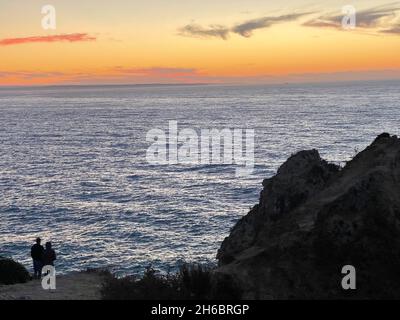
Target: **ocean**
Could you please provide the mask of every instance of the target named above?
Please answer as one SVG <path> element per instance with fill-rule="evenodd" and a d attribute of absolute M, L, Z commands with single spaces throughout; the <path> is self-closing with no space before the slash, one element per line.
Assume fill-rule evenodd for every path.
<path fill-rule="evenodd" d="M 400 111 L 400 81 L 312 84 L 296 84 L 248 86 L 221 85 L 77 86 L 29 88 L 0 88 L 0 255 L 12 256 L 31 270 L 30 247 L 37 236 L 52 243 L 58 255 L 56 266 L 57 274 L 89 268 L 108 267 L 119 274 L 139 273 L 150 265 L 163 271 L 172 270 L 184 262 L 215 264 L 215 255 L 221 243 L 235 223 L 258 201 L 262 180 L 273 175 L 281 164 L 293 153 L 306 149 L 318 149 L 323 158 L 342 165 L 369 144 L 383 131 L 399 135 Z M 153 129 L 168 130 L 169 121 L 176 121 L 180 129 L 192 129 L 198 132 L 203 129 L 255 129 L 254 170 L 250 176 L 235 177 L 236 164 L 181 164 L 158 165 L 147 162 L 146 153 L 150 144 L 146 139 L 147 132 Z"/>

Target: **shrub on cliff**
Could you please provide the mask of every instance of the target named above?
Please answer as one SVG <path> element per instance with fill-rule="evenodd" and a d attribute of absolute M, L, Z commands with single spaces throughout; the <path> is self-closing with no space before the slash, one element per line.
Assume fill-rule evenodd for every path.
<path fill-rule="evenodd" d="M 7 258 L 0 257 L 0 284 L 8 285 L 18 283 L 24 283 L 31 279 L 29 273 L 23 265 L 11 259 Z"/>
<path fill-rule="evenodd" d="M 102 299 L 107 300 L 133 300 L 170 299 L 179 295 L 178 282 L 174 275 L 158 275 L 156 271 L 150 267 L 149 267 L 141 278 L 134 276 L 129 276 L 122 278 L 118 278 L 110 273 L 106 277 L 101 290 Z"/>
<path fill-rule="evenodd" d="M 102 287 L 101 293 L 104 300 L 179 300 L 202 299 L 238 299 L 242 296 L 240 290 L 226 279 L 214 279 L 210 268 L 199 265 L 191 265 L 185 264 L 175 273 L 162 274 L 149 267 L 141 278 L 130 276 L 122 278 L 118 278 L 109 273 Z"/>

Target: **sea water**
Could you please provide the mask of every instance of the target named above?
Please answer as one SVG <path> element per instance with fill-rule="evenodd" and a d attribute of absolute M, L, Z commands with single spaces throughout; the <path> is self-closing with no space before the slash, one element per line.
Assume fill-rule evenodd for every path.
<path fill-rule="evenodd" d="M 141 272 L 148 264 L 165 271 L 185 262 L 214 263 L 217 250 L 234 225 L 258 201 L 262 180 L 273 175 L 277 169 L 291 154 L 304 149 L 317 149 L 325 159 L 342 165 L 369 144 L 381 132 L 399 134 L 400 112 L 400 81 L 330 84 L 296 84 L 251 86 L 214 85 L 160 86 L 83 86 L 0 89 L 0 255 L 9 255 L 31 268 L 30 247 L 37 236 L 52 242 L 58 255 L 56 266 L 58 273 L 100 267 L 109 267 L 121 274 Z M 146 162 L 146 152 L 150 145 L 145 134 L 152 129 L 167 130 L 169 121 L 176 121 L 180 128 L 197 129 L 255 129 L 254 170 L 250 176 L 235 177 L 236 164 L 183 164 L 157 165 Z"/>

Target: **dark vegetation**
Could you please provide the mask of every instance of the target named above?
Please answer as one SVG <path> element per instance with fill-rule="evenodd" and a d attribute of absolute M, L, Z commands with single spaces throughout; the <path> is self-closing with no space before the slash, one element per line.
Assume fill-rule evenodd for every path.
<path fill-rule="evenodd" d="M 24 283 L 30 280 L 30 274 L 23 265 L 9 258 L 0 257 L 0 284 L 7 285 L 19 283 Z"/>
<path fill-rule="evenodd" d="M 180 300 L 213 299 L 241 299 L 241 291 L 230 278 L 215 276 L 210 268 L 195 264 L 185 264 L 175 273 L 162 274 L 149 266 L 141 277 L 129 276 L 122 278 L 118 278 L 110 273 L 107 274 L 101 291 L 102 299 L 107 300 Z"/>

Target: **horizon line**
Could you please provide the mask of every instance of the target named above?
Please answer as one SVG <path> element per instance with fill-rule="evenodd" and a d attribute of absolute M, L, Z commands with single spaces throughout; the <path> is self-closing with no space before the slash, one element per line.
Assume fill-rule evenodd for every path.
<path fill-rule="evenodd" d="M 223 85 L 230 86 L 274 86 L 306 84 L 329 84 L 346 83 L 369 82 L 385 82 L 400 81 L 400 78 L 389 78 L 387 79 L 360 79 L 348 80 L 310 81 L 283 81 L 279 83 L 266 83 L 232 82 L 210 83 L 205 82 L 203 83 L 139 83 L 115 84 L 111 83 L 99 84 L 45 84 L 17 85 L 0 85 L 0 89 L 24 89 L 29 88 L 33 89 L 54 88 L 79 87 L 141 87 L 172 86 L 225 86 Z"/>

